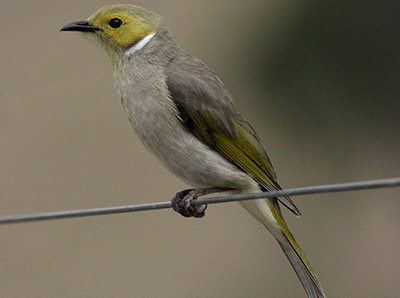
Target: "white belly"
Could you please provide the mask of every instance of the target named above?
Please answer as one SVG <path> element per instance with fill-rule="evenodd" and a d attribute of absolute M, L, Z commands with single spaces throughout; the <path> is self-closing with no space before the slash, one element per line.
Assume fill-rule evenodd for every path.
<path fill-rule="evenodd" d="M 158 158 L 169 171 L 193 187 L 221 187 L 246 188 L 250 185 L 255 184 L 254 180 L 248 175 L 240 170 L 211 148 L 204 144 L 182 126 L 174 112 L 167 109 L 158 113 L 156 117 L 151 117 L 148 112 L 146 117 L 135 117 L 131 118 L 131 123 L 144 145 L 152 154 Z"/>

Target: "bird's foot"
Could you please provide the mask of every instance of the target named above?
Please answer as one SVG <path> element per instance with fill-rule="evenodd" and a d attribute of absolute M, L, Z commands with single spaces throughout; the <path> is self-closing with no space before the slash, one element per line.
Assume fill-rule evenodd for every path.
<path fill-rule="evenodd" d="M 171 201 L 173 210 L 185 217 L 195 217 L 200 218 L 204 216 L 207 205 L 191 205 L 191 202 L 196 199 L 199 195 L 197 189 L 189 189 L 178 192 Z"/>
<path fill-rule="evenodd" d="M 178 192 L 171 201 L 173 210 L 185 217 L 194 217 L 199 218 L 204 217 L 206 208 L 207 210 L 207 205 L 192 205 L 191 202 L 201 196 L 207 195 L 209 194 L 231 190 L 231 189 L 227 188 L 223 188 L 216 187 L 212 188 L 194 189 L 189 189 Z"/>

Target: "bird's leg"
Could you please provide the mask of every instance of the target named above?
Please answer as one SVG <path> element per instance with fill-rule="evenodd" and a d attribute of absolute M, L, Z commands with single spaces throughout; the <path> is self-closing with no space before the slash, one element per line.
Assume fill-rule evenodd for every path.
<path fill-rule="evenodd" d="M 200 218 L 205 215 L 205 210 L 207 209 L 207 205 L 191 205 L 191 201 L 196 199 L 201 196 L 219 192 L 223 192 L 232 190 L 231 188 L 213 187 L 211 188 L 193 189 L 189 189 L 178 192 L 171 201 L 173 210 L 185 217 L 193 217 Z M 180 204 L 183 203 L 183 206 Z"/>

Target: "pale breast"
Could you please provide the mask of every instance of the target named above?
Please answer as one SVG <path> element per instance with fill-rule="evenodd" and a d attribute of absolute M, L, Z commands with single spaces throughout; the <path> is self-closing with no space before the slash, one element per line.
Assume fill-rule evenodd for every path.
<path fill-rule="evenodd" d="M 233 165 L 218 153 L 204 144 L 182 126 L 176 114 L 175 105 L 169 97 L 169 93 L 163 75 L 156 72 L 151 75 L 149 70 L 146 75 L 137 76 L 131 74 L 119 80 L 116 86 L 121 99 L 122 105 L 136 133 L 144 145 L 152 154 L 158 158 L 169 171 L 190 185 L 196 187 L 212 187 L 217 186 L 221 187 L 246 188 L 256 183 L 251 177 Z"/>

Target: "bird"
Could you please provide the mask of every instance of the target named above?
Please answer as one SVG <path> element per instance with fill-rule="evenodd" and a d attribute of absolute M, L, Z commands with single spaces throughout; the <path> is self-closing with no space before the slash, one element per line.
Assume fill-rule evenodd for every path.
<path fill-rule="evenodd" d="M 123 4 L 102 7 L 86 20 L 70 23 L 59 30 L 80 32 L 103 48 L 112 64 L 115 88 L 133 129 L 143 144 L 168 170 L 193 188 L 178 192 L 171 201 L 174 210 L 186 217 L 204 217 L 206 206 L 193 206 L 191 202 L 201 196 L 216 193 L 254 193 L 281 190 L 272 164 L 255 131 L 245 118 L 239 113 L 228 90 L 217 75 L 200 60 L 184 50 L 176 43 L 164 17 L 139 6 Z M 288 196 L 282 197 L 242 201 L 241 205 L 274 236 L 297 275 L 308 297 L 326 297 L 320 282 L 289 229 L 282 215 L 280 204 L 297 216 L 301 215 L 299 210 Z"/>

